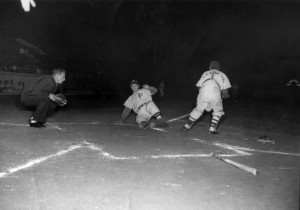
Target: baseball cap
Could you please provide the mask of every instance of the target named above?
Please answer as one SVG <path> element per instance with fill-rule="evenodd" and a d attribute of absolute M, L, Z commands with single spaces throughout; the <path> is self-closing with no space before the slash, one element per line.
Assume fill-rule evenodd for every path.
<path fill-rule="evenodd" d="M 136 84 L 139 85 L 139 82 L 136 80 L 132 80 L 130 83 L 130 85 Z"/>

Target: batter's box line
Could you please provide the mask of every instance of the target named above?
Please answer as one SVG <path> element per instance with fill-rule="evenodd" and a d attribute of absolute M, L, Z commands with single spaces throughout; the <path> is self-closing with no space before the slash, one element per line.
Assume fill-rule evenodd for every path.
<path fill-rule="evenodd" d="M 167 158 L 171 159 L 180 158 L 188 158 L 205 157 L 209 157 L 212 155 L 208 154 L 173 154 L 159 155 L 141 156 L 143 157 L 134 156 L 124 157 L 126 156 L 121 157 L 115 156 L 105 151 L 101 148 L 91 143 L 85 141 L 87 147 L 95 151 L 99 151 L 101 155 L 108 159 L 113 160 L 128 160 L 147 159 L 154 159 Z M 220 156 L 226 157 L 239 156 L 241 156 L 237 154 L 221 154 Z"/>
<path fill-rule="evenodd" d="M 300 154 L 298 153 L 292 153 L 284 152 L 269 150 L 268 151 L 266 150 L 255 149 L 243 147 L 226 144 L 218 143 L 212 143 L 214 144 L 209 143 L 206 141 L 196 138 L 190 138 L 193 140 L 198 141 L 205 144 L 215 145 L 215 146 L 234 151 L 242 155 L 253 155 L 252 153 L 244 152 L 246 151 L 253 152 L 257 152 L 270 154 L 285 155 L 296 156 L 300 156 Z"/>
<path fill-rule="evenodd" d="M 113 123 L 116 125 L 125 126 L 138 127 L 139 129 L 139 127 L 133 124 L 125 123 L 117 122 Z M 148 128 L 150 129 L 162 132 L 168 132 L 166 130 L 159 128 L 152 127 Z M 140 128 L 143 129 L 145 128 Z"/>
<path fill-rule="evenodd" d="M 12 174 L 16 173 L 16 172 L 30 168 L 36 165 L 46 161 L 50 159 L 52 159 L 66 154 L 74 150 L 78 149 L 82 147 L 82 145 L 73 145 L 69 147 L 67 148 L 69 149 L 62 150 L 54 154 L 49 155 L 47 156 L 43 156 L 39 158 L 32 160 L 31 160 L 24 164 L 13 168 L 11 168 L 5 171 L 0 173 L 0 179 Z"/>
<path fill-rule="evenodd" d="M 66 131 L 66 129 L 60 127 L 59 125 L 96 125 L 100 123 L 98 122 L 91 122 L 75 123 L 73 122 L 69 123 L 64 122 L 60 123 L 45 123 L 46 127 L 59 130 L 62 131 Z M 0 125 L 11 126 L 18 126 L 29 127 L 29 124 L 10 123 L 2 123 L 4 122 L 0 123 Z"/>
<path fill-rule="evenodd" d="M 300 154 L 298 153 L 292 153 L 284 152 L 269 150 L 264 150 L 248 148 L 241 147 L 237 146 L 227 145 L 228 144 L 215 143 L 216 146 L 224 147 L 225 148 L 229 148 L 227 149 L 231 148 L 236 150 L 240 150 L 256 152 L 271 154 L 284 155 L 296 156 L 300 156 Z"/>
<path fill-rule="evenodd" d="M 58 157 L 62 156 L 72 151 L 82 148 L 86 148 L 90 149 L 94 151 L 98 151 L 104 157 L 110 160 L 127 160 L 148 159 L 155 159 L 166 158 L 170 159 L 181 158 L 189 158 L 204 157 L 208 157 L 211 155 L 209 154 L 175 154 L 159 155 L 155 155 L 140 157 L 135 156 L 127 157 L 118 157 L 111 154 L 105 151 L 101 148 L 92 143 L 85 141 L 83 141 L 79 143 L 74 143 L 66 149 L 65 150 L 61 150 L 58 152 L 47 156 L 43 156 L 36 159 L 30 160 L 26 163 L 22 165 L 13 168 L 9 168 L 9 169 L 3 172 L 0 172 L 0 179 L 8 176 L 20 171 L 28 169 L 34 166 L 42 163 L 50 159 L 54 159 Z M 231 156 L 238 156 L 235 154 L 225 154 L 220 156 L 228 157 Z"/>
<path fill-rule="evenodd" d="M 222 147 L 221 148 L 233 151 L 238 155 L 235 156 L 244 156 L 253 155 L 253 154 L 246 152 L 240 150 L 243 150 L 230 145 L 221 144 L 217 143 L 210 143 L 204 140 L 202 140 L 198 138 L 194 138 L 192 137 L 191 139 L 198 142 L 209 145 L 213 145 L 218 147 Z"/>

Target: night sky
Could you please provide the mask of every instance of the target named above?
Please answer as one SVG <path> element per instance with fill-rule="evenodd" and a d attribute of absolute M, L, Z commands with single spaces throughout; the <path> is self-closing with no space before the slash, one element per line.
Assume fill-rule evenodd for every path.
<path fill-rule="evenodd" d="M 209 61 L 217 59 L 221 64 L 221 70 L 225 72 L 232 81 L 241 85 L 265 87 L 273 87 L 283 85 L 290 77 L 299 77 L 300 57 L 300 2 L 296 1 L 180 1 L 102 1 L 98 0 L 64 1 L 42 1 L 36 0 L 37 8 L 31 8 L 29 13 L 24 12 L 19 1 L 0 1 L 0 23 L 1 43 L 10 43 L 17 37 L 22 38 L 41 48 L 45 52 L 45 56 L 39 56 L 39 65 L 51 68 L 59 65 L 71 72 L 100 76 L 108 81 L 117 82 L 127 82 L 134 78 L 149 83 L 158 84 L 161 80 L 165 80 L 169 86 L 193 87 L 203 72 L 208 69 Z M 9 47 L 5 48 L 0 46 L 2 55 Z M 1 63 L 7 62 L 2 58 Z"/>

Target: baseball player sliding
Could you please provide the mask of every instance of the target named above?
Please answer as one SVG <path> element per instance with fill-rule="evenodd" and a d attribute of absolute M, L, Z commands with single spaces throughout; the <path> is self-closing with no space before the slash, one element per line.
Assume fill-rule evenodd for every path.
<path fill-rule="evenodd" d="M 195 121 L 199 119 L 205 110 L 209 112 L 213 109 L 211 124 L 209 130 L 209 134 L 218 134 L 217 130 L 217 126 L 221 118 L 224 114 L 222 100 L 223 97 L 225 99 L 230 97 L 227 90 L 231 87 L 230 81 L 224 73 L 220 71 L 220 65 L 218 61 L 211 61 L 210 63 L 209 70 L 203 73 L 200 79 L 196 85 L 199 89 L 199 93 L 197 99 L 197 105 L 190 114 L 189 118 L 184 126 L 181 130 L 184 131 L 191 129 Z"/>
<path fill-rule="evenodd" d="M 124 105 L 125 107 L 123 111 L 121 116 L 121 120 L 122 122 L 126 120 L 126 119 L 130 114 L 132 109 L 137 115 L 136 118 L 136 122 L 138 123 L 139 127 L 147 128 L 151 126 L 152 127 L 166 127 L 167 123 L 163 120 L 160 111 L 156 105 L 152 100 L 152 95 L 154 95 L 157 91 L 157 89 L 146 84 L 141 89 L 139 88 L 140 86 L 138 81 L 136 80 L 132 80 L 130 84 L 131 90 L 132 88 L 133 94 L 125 101 Z M 150 125 L 149 120 L 154 116 L 157 120 L 155 123 Z"/>

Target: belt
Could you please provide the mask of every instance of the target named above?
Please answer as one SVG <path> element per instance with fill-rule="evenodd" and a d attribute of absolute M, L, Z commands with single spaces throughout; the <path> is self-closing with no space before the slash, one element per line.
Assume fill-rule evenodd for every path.
<path fill-rule="evenodd" d="M 150 101 L 145 103 L 144 103 L 138 107 L 137 112 L 141 109 L 139 108 L 141 108 L 145 105 L 146 105 L 152 101 Z"/>

